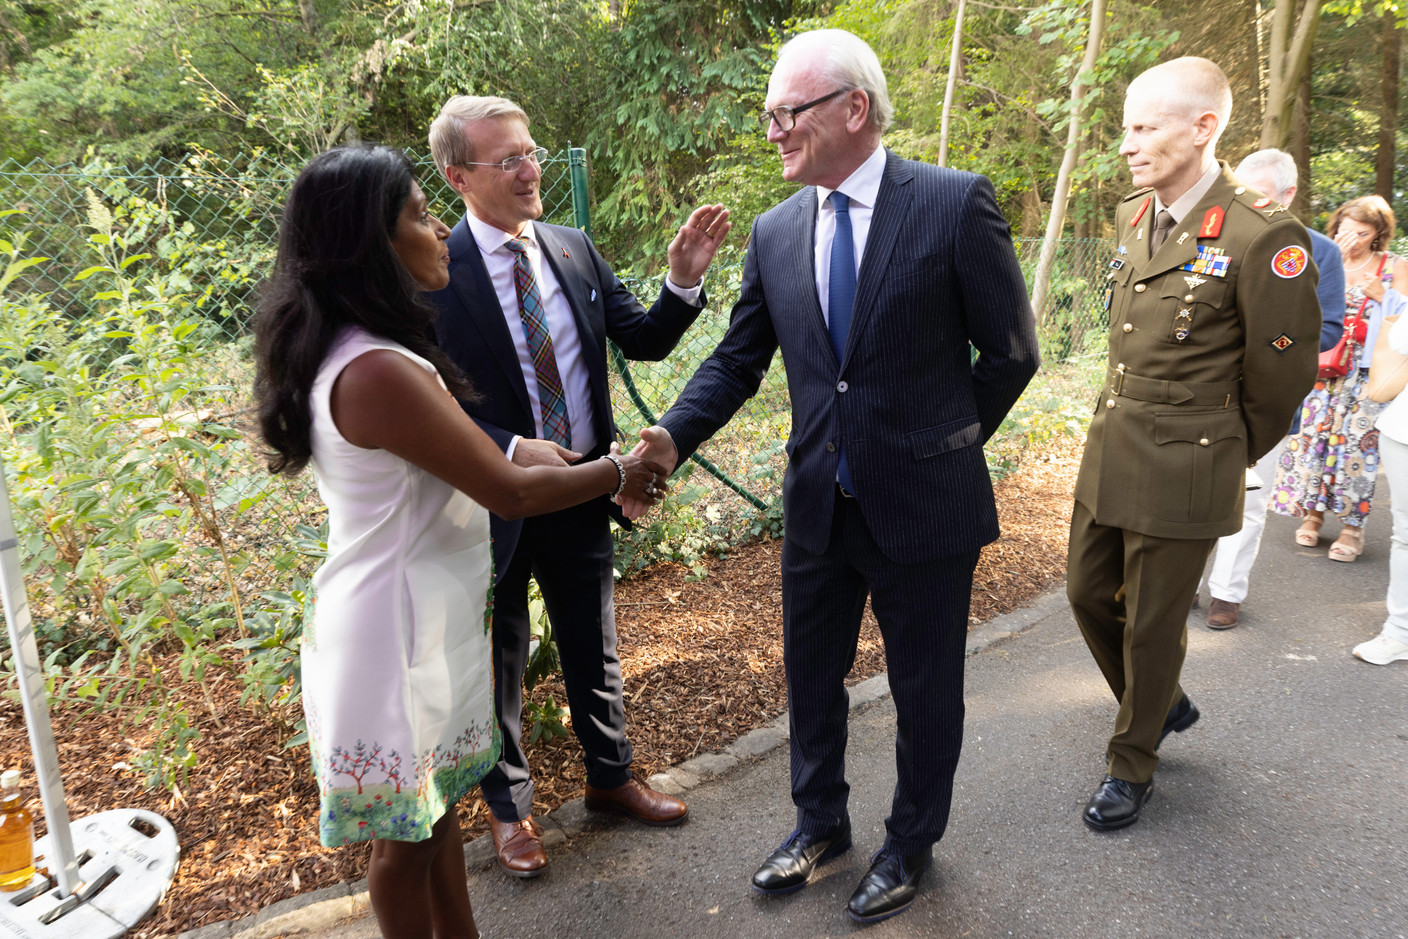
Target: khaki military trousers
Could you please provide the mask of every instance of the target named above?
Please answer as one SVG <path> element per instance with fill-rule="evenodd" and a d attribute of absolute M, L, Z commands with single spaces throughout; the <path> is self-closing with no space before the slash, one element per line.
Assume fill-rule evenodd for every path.
<path fill-rule="evenodd" d="M 1108 745 L 1108 775 L 1132 782 L 1149 781 L 1159 760 L 1155 750 L 1168 710 L 1182 694 L 1179 679 L 1187 645 L 1186 623 L 1204 566 L 1217 539 L 1178 539 L 1154 537 L 1129 530 L 1099 525 L 1084 504 L 1074 503 L 1068 557 L 1067 592 L 1075 618 L 1093 656 L 1119 704 L 1114 733 Z"/>

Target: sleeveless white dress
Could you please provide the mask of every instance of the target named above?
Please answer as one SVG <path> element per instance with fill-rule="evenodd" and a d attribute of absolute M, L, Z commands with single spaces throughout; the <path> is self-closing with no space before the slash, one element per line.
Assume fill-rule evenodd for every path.
<path fill-rule="evenodd" d="M 321 496 L 329 511 L 328 557 L 315 576 L 316 610 L 302 640 L 302 697 L 320 796 L 320 839 L 327 847 L 378 838 L 417 842 L 429 837 L 431 827 L 495 765 L 501 749 L 493 702 L 490 636 L 492 589 L 489 514 L 462 492 L 386 450 L 358 448 L 340 435 L 330 415 L 330 391 L 339 373 L 355 357 L 374 349 L 393 349 L 435 374 L 432 363 L 391 341 L 350 326 L 334 342 L 311 389 L 313 467 Z"/>

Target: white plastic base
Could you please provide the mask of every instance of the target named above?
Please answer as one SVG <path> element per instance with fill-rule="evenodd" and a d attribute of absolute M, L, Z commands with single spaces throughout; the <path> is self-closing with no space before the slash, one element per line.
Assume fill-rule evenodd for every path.
<path fill-rule="evenodd" d="M 37 873 L 31 886 L 13 893 L 0 893 L 0 935 L 38 939 L 116 939 L 137 923 L 158 904 L 173 879 L 179 859 L 179 842 L 173 826 L 163 817 L 144 810 L 124 809 L 95 814 L 72 822 L 71 831 L 79 867 L 80 885 L 70 897 L 61 899 L 51 881 Z M 49 836 L 36 842 L 36 866 L 43 867 L 49 860 Z M 155 835 L 146 835 L 132 824 L 140 820 L 155 829 Z"/>

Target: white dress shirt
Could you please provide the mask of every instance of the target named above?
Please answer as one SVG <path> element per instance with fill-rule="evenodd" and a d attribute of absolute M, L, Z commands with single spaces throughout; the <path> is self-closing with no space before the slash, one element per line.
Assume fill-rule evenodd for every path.
<path fill-rule="evenodd" d="M 526 254 L 541 296 L 542 307 L 562 383 L 571 431 L 571 449 L 584 455 L 597 446 L 588 366 L 583 357 L 582 342 L 572 310 L 550 265 L 545 264 L 533 224 L 528 224 L 519 238 L 526 243 Z M 487 270 L 516 351 L 533 415 L 536 437 L 544 438 L 541 406 L 536 371 L 529 349 L 520 313 L 515 277 L 515 254 L 506 245 L 514 236 L 468 213 L 467 220 Z M 679 288 L 667 279 L 667 288 L 692 305 L 697 306 L 701 287 Z M 511 460 L 520 437 L 514 436 L 505 455 Z"/>
<path fill-rule="evenodd" d="M 867 240 L 873 212 L 884 170 L 886 155 L 883 146 L 878 147 L 836 190 L 816 186 L 818 202 L 814 256 L 816 284 L 821 307 L 829 327 L 829 283 L 830 255 L 835 232 L 835 211 L 829 200 L 830 192 L 839 191 L 848 197 L 857 279 Z"/>

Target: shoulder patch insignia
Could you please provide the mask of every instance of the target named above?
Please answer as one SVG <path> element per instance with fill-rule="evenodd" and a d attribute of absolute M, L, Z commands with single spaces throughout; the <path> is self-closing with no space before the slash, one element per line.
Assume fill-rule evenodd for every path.
<path fill-rule="evenodd" d="M 1268 197 L 1263 197 L 1253 202 L 1253 208 L 1263 208 L 1271 203 L 1272 200 Z"/>
<path fill-rule="evenodd" d="M 1304 248 L 1296 245 L 1289 245 L 1276 253 L 1272 259 L 1271 266 L 1274 273 L 1284 279 L 1291 279 L 1297 277 L 1306 269 L 1308 262 L 1308 257 Z"/>
<path fill-rule="evenodd" d="M 1279 352 L 1284 352 L 1296 343 L 1287 334 L 1283 333 L 1268 343 Z"/>

